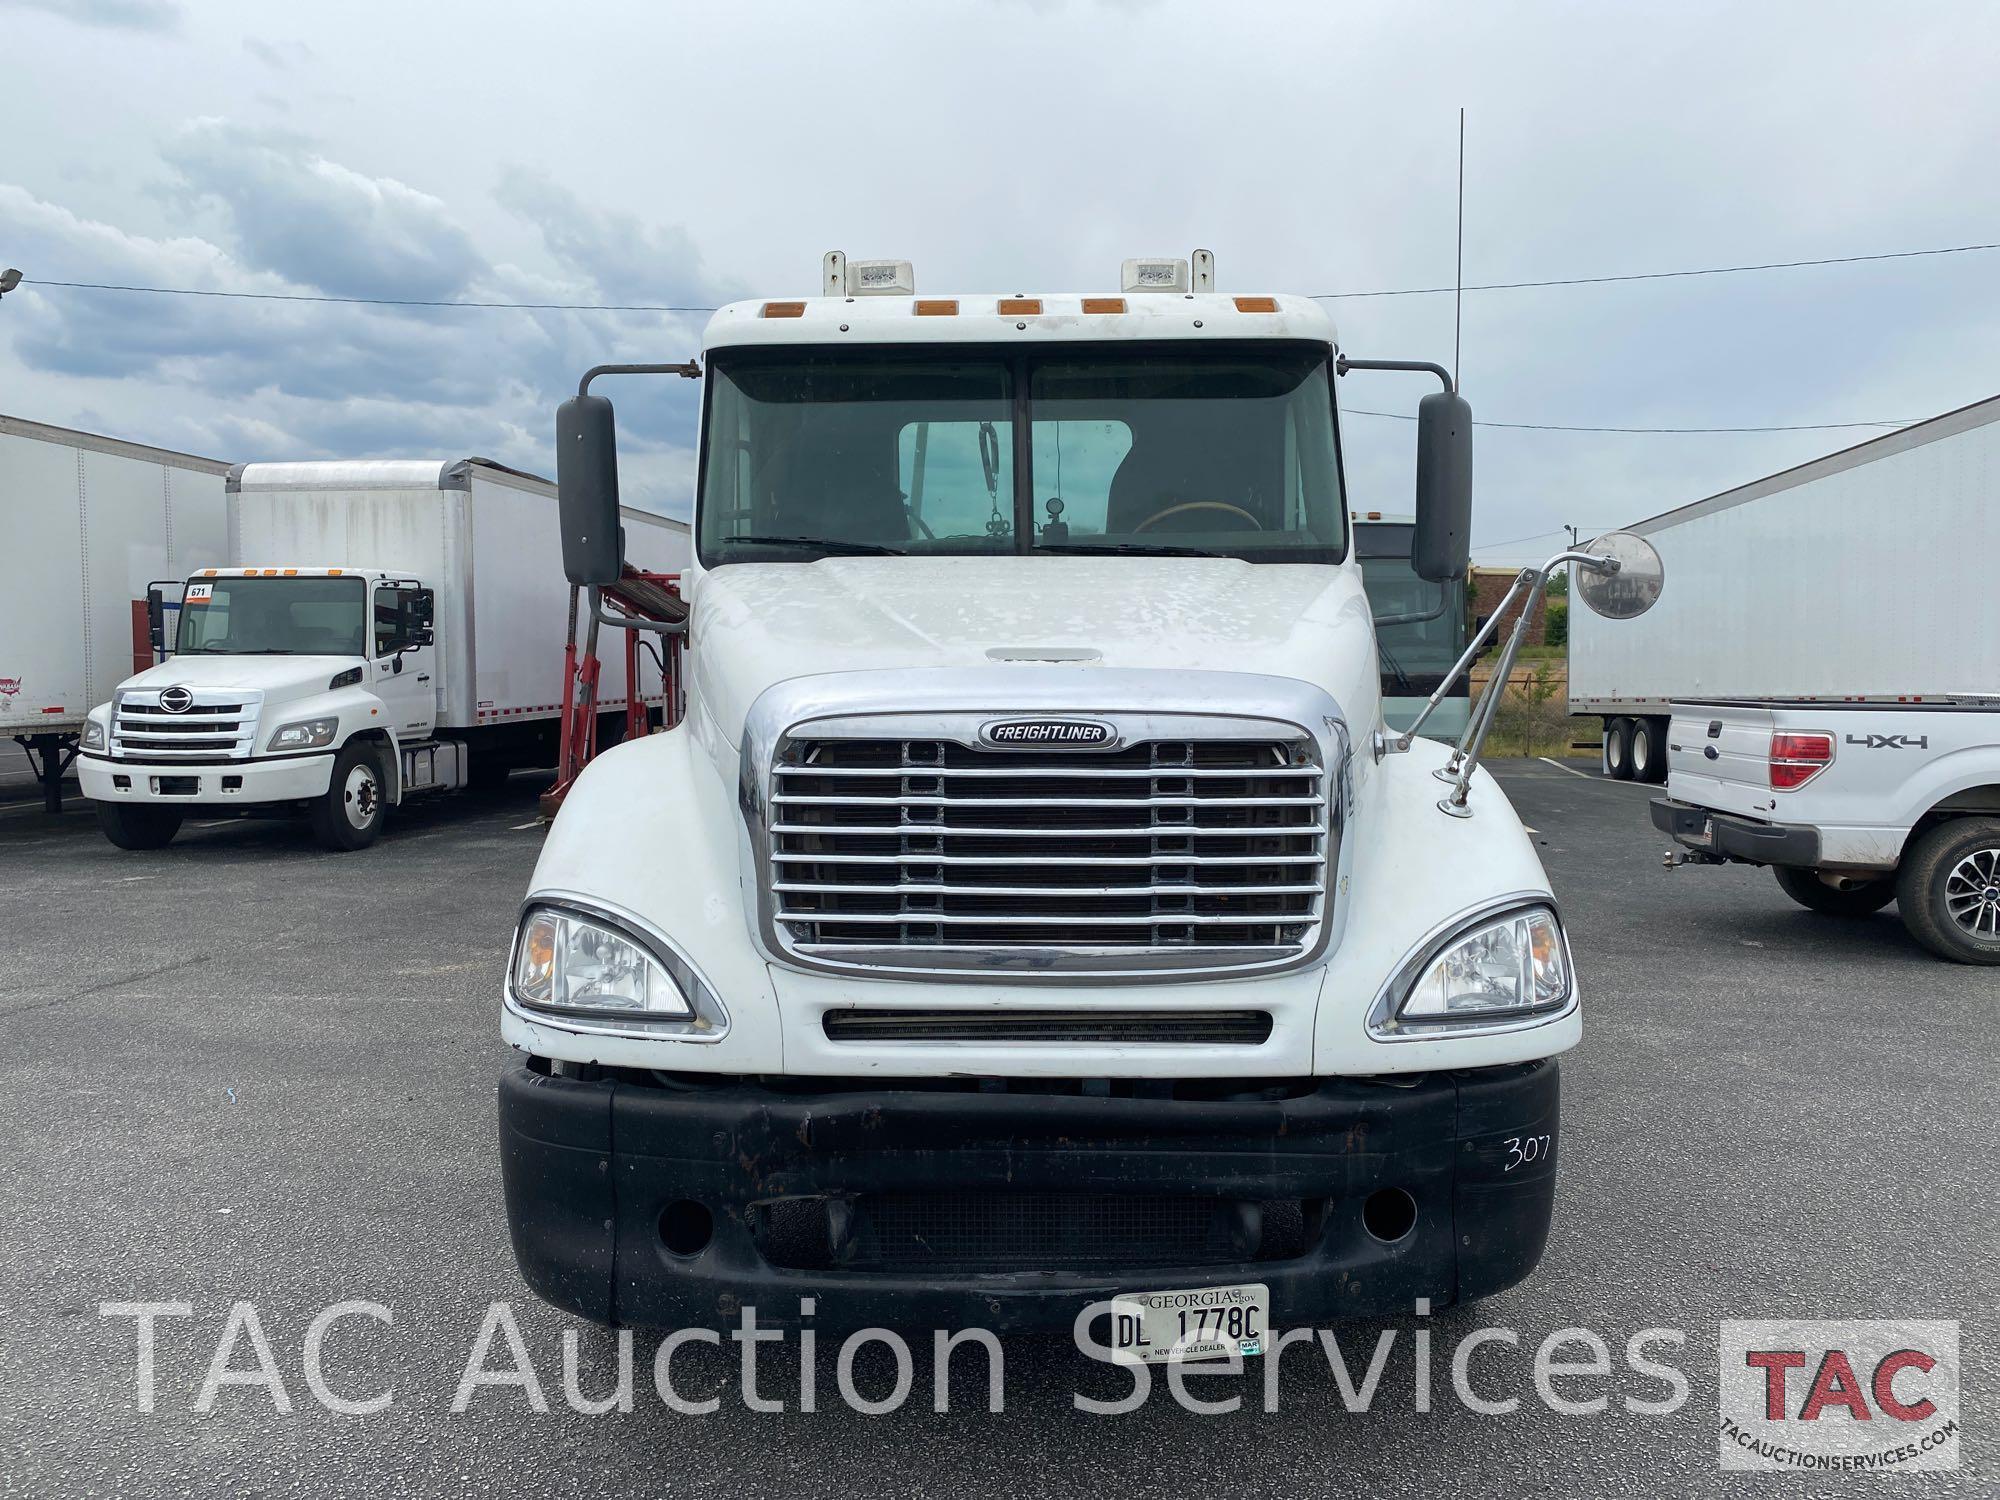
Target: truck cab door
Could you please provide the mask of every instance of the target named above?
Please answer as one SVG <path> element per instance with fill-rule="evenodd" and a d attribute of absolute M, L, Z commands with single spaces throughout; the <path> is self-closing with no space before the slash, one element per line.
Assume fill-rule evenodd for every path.
<path fill-rule="evenodd" d="M 436 726 L 436 693 L 433 680 L 436 648 L 431 639 L 431 590 L 409 583 L 377 583 L 373 589 L 370 670 L 373 689 L 382 702 L 398 739 L 404 743 L 428 738 Z"/>

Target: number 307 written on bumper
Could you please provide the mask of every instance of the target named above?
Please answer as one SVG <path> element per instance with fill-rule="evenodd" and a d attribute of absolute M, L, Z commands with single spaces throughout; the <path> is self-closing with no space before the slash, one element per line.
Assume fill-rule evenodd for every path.
<path fill-rule="evenodd" d="M 1510 1172 L 1518 1167 L 1550 1158 L 1553 1154 L 1553 1136 L 1548 1134 L 1507 1138 L 1503 1143 L 1506 1154 L 1502 1172 Z"/>

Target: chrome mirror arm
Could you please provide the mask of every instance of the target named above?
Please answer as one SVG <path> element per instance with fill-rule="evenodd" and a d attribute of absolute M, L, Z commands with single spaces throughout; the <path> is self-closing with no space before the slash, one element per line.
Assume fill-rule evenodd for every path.
<path fill-rule="evenodd" d="M 1468 718 L 1466 729 L 1447 766 L 1433 774 L 1452 783 L 1451 790 L 1437 804 L 1440 810 L 1453 817 L 1470 817 L 1467 801 L 1470 782 L 1505 691 L 1528 624 L 1553 572 L 1571 562 L 1594 572 L 1615 574 L 1621 565 L 1613 558 L 1580 550 L 1566 550 L 1555 555 L 1538 568 L 1524 569 L 1508 596 L 1509 602 L 1524 583 L 1528 585 L 1526 598 L 1491 678 Z"/>

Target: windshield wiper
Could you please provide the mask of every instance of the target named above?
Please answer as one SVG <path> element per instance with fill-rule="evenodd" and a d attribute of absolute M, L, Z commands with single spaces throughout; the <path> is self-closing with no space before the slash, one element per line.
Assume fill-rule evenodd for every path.
<path fill-rule="evenodd" d="M 740 544 L 815 548 L 833 555 L 865 555 L 906 556 L 905 550 L 882 544 L 798 536 L 736 535 L 720 539 L 723 544 Z"/>
<path fill-rule="evenodd" d="M 1034 551 L 1080 555 L 1098 554 L 1168 556 L 1222 558 L 1232 554 L 1205 549 L 1177 546 L 1128 543 L 1099 544 L 1079 543 L 1036 543 Z"/>

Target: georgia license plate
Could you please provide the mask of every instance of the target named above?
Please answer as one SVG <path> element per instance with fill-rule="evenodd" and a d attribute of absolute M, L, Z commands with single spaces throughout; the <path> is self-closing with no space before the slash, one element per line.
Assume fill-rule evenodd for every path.
<path fill-rule="evenodd" d="M 1239 1284 L 1204 1288 L 1119 1294 L 1113 1301 L 1110 1345 L 1114 1359 L 1130 1363 L 1188 1362 L 1261 1354 L 1269 1325 L 1270 1294 L 1265 1284 Z"/>

